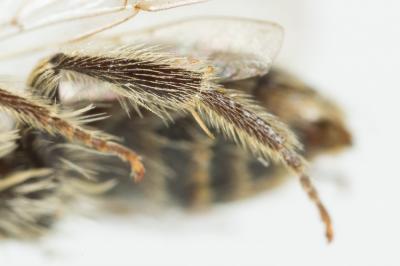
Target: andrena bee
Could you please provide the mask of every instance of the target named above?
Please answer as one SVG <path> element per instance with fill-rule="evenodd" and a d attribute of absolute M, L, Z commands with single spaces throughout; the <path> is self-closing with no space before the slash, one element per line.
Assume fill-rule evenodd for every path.
<path fill-rule="evenodd" d="M 177 203 L 187 207 L 195 208 L 246 197 L 273 187 L 291 173 L 297 175 L 304 190 L 317 208 L 325 227 L 328 241 L 333 240 L 333 227 L 329 214 L 307 174 L 307 161 L 318 155 L 349 146 L 352 137 L 346 128 L 340 109 L 333 103 L 283 70 L 271 69 L 272 62 L 279 51 L 283 37 L 283 29 L 275 23 L 237 18 L 207 17 L 179 21 L 134 32 L 117 33 L 105 36 L 99 34 L 130 20 L 140 11 L 155 11 L 200 2 L 194 0 L 158 1 L 150 0 L 105 2 L 100 0 L 94 4 L 84 0 L 58 1 L 24 1 L 10 18 L 4 18 L 0 28 L 1 43 L 11 42 L 25 35 L 48 36 L 52 28 L 62 40 L 36 37 L 35 44 L 19 42 L 15 49 L 0 55 L 5 64 L 11 59 L 32 69 L 24 78 L 26 85 L 5 81 L 0 84 L 0 105 L 3 123 L 0 133 L 0 232 L 2 236 L 23 238 L 40 235 L 50 227 L 69 203 L 94 193 L 102 192 L 110 195 L 103 200 L 129 195 L 132 201 L 144 202 L 152 201 L 170 205 Z M 87 20 L 92 27 L 88 32 L 80 28 L 71 38 L 58 34 L 71 23 L 86 25 Z M 30 65 L 32 55 L 42 58 Z M 103 18 L 113 14 L 111 21 L 104 23 Z M 131 175 L 136 183 L 125 182 Z"/>

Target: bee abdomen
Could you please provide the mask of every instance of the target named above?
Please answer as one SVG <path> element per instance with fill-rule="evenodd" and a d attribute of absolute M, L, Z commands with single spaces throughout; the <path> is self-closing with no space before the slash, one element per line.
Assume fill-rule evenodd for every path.
<path fill-rule="evenodd" d="M 183 145 L 177 145 L 176 141 L 171 140 L 171 144 L 164 147 L 161 152 L 163 161 L 167 166 L 173 169 L 172 174 L 167 180 L 166 189 L 172 200 L 177 202 L 184 207 L 193 208 L 203 208 L 215 203 L 232 201 L 248 197 L 256 193 L 272 187 L 281 181 L 284 172 L 283 167 L 272 165 L 267 166 L 258 160 L 250 153 L 244 150 L 233 143 L 221 138 L 211 139 L 204 135 L 195 124 L 188 126 L 189 121 L 177 121 L 173 129 L 163 130 L 164 137 L 173 137 L 181 140 L 186 139 Z M 187 129 L 191 134 L 182 131 Z M 179 123 L 185 126 L 178 127 Z M 180 138 L 176 135 L 179 131 Z"/>

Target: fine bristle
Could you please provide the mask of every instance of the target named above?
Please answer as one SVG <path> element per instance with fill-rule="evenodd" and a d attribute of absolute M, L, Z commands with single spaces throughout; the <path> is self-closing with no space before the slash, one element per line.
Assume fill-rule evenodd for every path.
<path fill-rule="evenodd" d="M 14 142 L 19 138 L 18 131 L 14 130 L 16 131 L 2 132 L 0 134 L 0 158 L 1 158 L 6 155 L 13 151 L 16 147 L 16 143 Z"/>
<path fill-rule="evenodd" d="M 25 171 L 12 173 L 12 175 L 3 177 L 0 181 L 0 195 L 4 204 L 0 205 L 0 212 L 2 219 L 0 219 L 0 236 L 8 237 L 27 238 L 34 237 L 40 235 L 47 230 L 56 217 L 62 204 L 62 199 L 59 193 L 59 183 L 53 178 L 52 171 L 48 169 L 34 169 Z"/>

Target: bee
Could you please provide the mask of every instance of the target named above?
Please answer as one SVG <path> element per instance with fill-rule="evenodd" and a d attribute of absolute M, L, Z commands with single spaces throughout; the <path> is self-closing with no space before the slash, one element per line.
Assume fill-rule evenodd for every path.
<path fill-rule="evenodd" d="M 333 227 L 329 214 L 307 174 L 307 162 L 318 155 L 346 147 L 351 144 L 351 136 L 346 127 L 341 110 L 333 103 L 299 80 L 282 70 L 271 68 L 283 40 L 283 28 L 272 22 L 226 17 L 204 17 L 178 21 L 137 31 L 102 35 L 100 34 L 130 20 L 141 11 L 156 11 L 201 2 L 194 0 L 164 1 L 160 0 L 120 1 L 49 0 L 45 1 L 23 1 L 13 14 L 0 25 L 0 41 L 8 44 L 30 34 L 47 37 L 35 39 L 20 50 L 7 51 L 0 55 L 1 60 L 12 59 L 21 65 L 29 65 L 27 74 L 23 75 L 26 85 L 4 80 L 0 86 L 0 108 L 4 122 L 0 132 L 0 234 L 6 237 L 24 238 L 40 235 L 52 226 L 65 208 L 73 202 L 92 194 L 105 193 L 104 201 L 123 199 L 145 204 L 179 205 L 195 209 L 219 202 L 226 202 L 250 196 L 277 186 L 291 173 L 297 175 L 303 188 L 318 210 L 325 227 L 328 241 L 333 240 Z M 65 30 L 64 39 L 48 40 Z M 32 53 L 43 58 L 30 64 Z M 70 29 L 74 32 L 72 37 L 67 34 Z M 58 32 L 54 35 L 47 33 L 52 30 Z M 71 28 L 72 22 L 80 26 Z M 128 181 L 130 175 L 135 182 Z"/>

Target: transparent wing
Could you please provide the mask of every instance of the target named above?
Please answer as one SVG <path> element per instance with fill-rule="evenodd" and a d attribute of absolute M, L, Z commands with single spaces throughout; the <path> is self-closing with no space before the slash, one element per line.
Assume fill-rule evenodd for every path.
<path fill-rule="evenodd" d="M 125 11 L 133 13 L 138 10 L 151 11 L 156 11 L 174 8 L 185 5 L 188 5 L 200 2 L 204 2 L 206 0 L 22 0 L 11 19 L 12 23 L 10 24 L 16 24 L 25 30 L 44 25 L 49 25 L 62 22 L 79 19 L 86 19 Z"/>
<path fill-rule="evenodd" d="M 25 43 L 24 51 L 34 51 L 39 50 L 45 46 L 55 46 L 64 42 L 68 42 L 77 41 L 94 35 L 105 30 L 110 29 L 131 19 L 140 11 L 155 11 L 172 8 L 204 1 L 200 0 L 93 0 L 16 0 L 14 1 L 6 0 L 0 3 L 0 47 L 1 51 L 0 58 L 6 57 L 1 54 L 19 54 L 18 44 Z M 24 40 L 29 39 L 28 44 Z"/>
<path fill-rule="evenodd" d="M 12 2 L 10 1 L 1 4 L 1 17 L 3 20 L 0 24 L 0 58 L 11 57 L 15 54 L 23 53 L 23 51 L 31 52 L 39 50 L 50 44 L 60 43 L 65 42 L 97 30 L 117 22 L 123 18 L 134 15 L 134 11 L 127 6 L 125 1 L 121 0 L 21 0 Z"/>
<path fill-rule="evenodd" d="M 180 6 L 188 5 L 196 3 L 205 2 L 208 0 L 142 0 L 140 1 L 139 2 L 139 6 L 142 10 L 151 11 L 156 11 L 174 8 Z"/>
<path fill-rule="evenodd" d="M 87 19 L 90 19 L 124 11 L 129 11 L 129 6 L 127 1 L 121 0 L 38 0 L 20 0 L 12 2 L 9 1 L 2 4 L 3 6 L 1 15 L 2 19 L 0 30 L 0 39 L 7 39 L 22 33 L 28 32 L 45 28 L 68 22 L 74 22 L 78 21 L 82 22 Z"/>
<path fill-rule="evenodd" d="M 129 44 L 137 42 L 143 42 L 152 45 L 165 47 L 169 51 L 182 56 L 205 59 L 211 62 L 216 69 L 216 74 L 221 81 L 225 81 L 238 80 L 266 74 L 270 68 L 273 61 L 280 49 L 283 39 L 283 30 L 281 26 L 271 22 L 247 19 L 215 17 L 202 17 L 198 18 L 183 20 L 167 24 L 157 26 L 137 32 L 129 32 L 110 38 L 114 44 Z"/>

